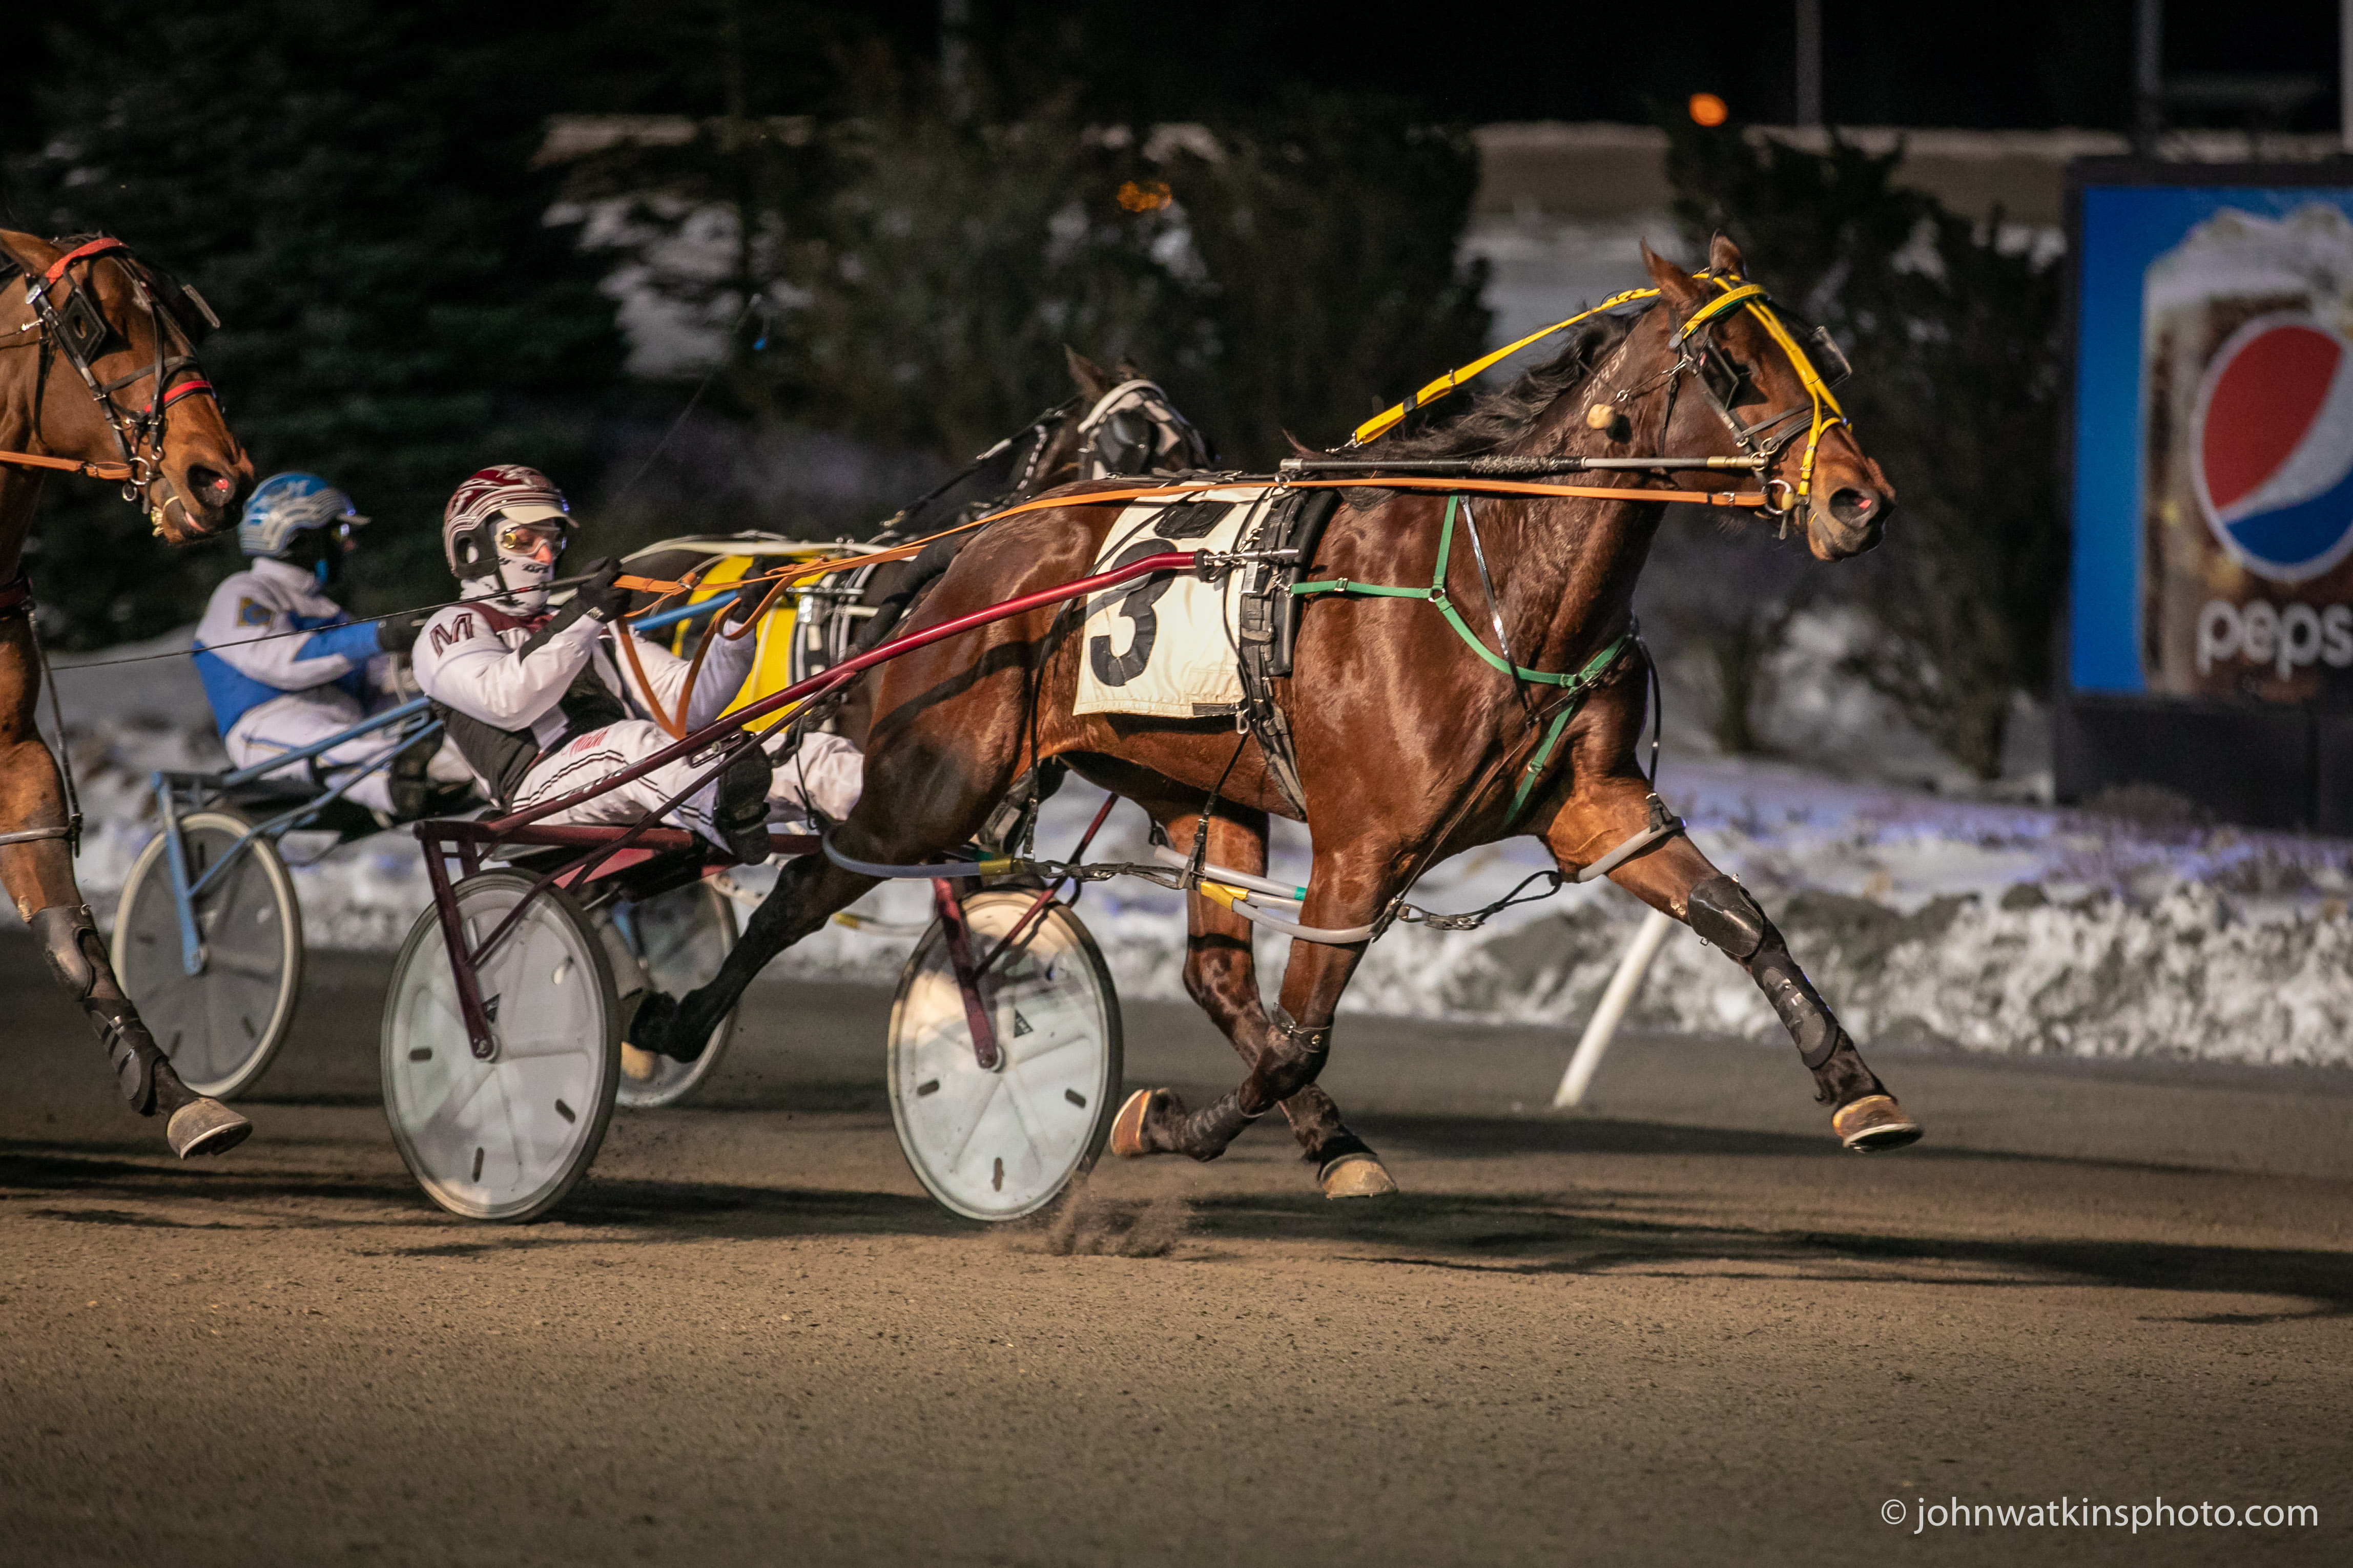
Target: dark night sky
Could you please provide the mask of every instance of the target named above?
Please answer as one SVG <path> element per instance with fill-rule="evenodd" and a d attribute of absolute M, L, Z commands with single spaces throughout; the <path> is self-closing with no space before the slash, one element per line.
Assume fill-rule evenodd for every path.
<path fill-rule="evenodd" d="M 1379 90 L 1436 117 L 1472 122 L 1521 119 L 1644 121 L 1674 111 L 1695 90 L 1721 94 L 1738 121 L 1786 124 L 1792 113 L 1793 3 L 1782 0 L 1638 6 L 1578 0 L 1471 5 L 1379 0 L 1311 5 L 1242 0 L 971 0 L 973 42 L 1004 111 L 1054 92 L 1072 92 L 1089 115 L 1134 121 L 1205 117 L 1267 101 L 1291 86 Z M 1827 115 L 1834 123 L 1922 126 L 2124 128 L 2129 116 L 2132 0 L 1979 0 L 1975 5 L 1913 5 L 1892 0 L 1825 0 Z M 824 110 L 848 61 L 866 49 L 923 66 L 937 58 L 939 0 L 506 0 L 508 21 L 545 38 L 544 58 L 566 79 L 564 107 L 586 111 L 723 113 L 730 36 L 740 37 L 747 110 L 758 114 Z M 2262 0 L 2232 5 L 2172 0 L 2166 5 L 2168 72 L 2303 73 L 2325 89 L 2295 112 L 2287 128 L 2323 131 L 2336 128 L 2337 6 L 2332 0 Z M 17 33 L 0 64 L 0 153 L 28 150 L 45 139 L 28 89 L 50 68 L 38 29 Z M 299 28 L 307 12 L 339 0 L 244 0 Z M 2243 123 L 2211 112 L 2177 115 L 2180 123 Z"/>
<path fill-rule="evenodd" d="M 1703 89 L 1724 96 L 1739 120 L 1785 123 L 1791 115 L 1794 6 L 1787 0 L 1665 6 L 1583 3 L 1283 5 L 1250 0 L 973 0 L 975 47 L 1020 97 L 1075 85 L 1092 112 L 1135 120 L 1185 118 L 1263 99 L 1289 83 L 1372 89 L 1411 100 L 1441 117 L 1474 121 L 1513 119 L 1642 120 Z M 1973 127 L 2125 126 L 2129 113 L 2132 0 L 1980 0 L 1978 4 L 1913 5 L 1887 0 L 1825 0 L 1827 115 L 1837 122 Z M 2328 89 L 2295 116 L 2295 129 L 2334 129 L 2337 8 L 2332 0 L 2267 0 L 2223 5 L 2174 0 L 2167 5 L 2167 71 L 2295 73 L 2314 76 Z M 902 57 L 934 58 L 939 35 L 937 0 L 871 0 L 853 5 L 744 1 L 754 55 L 768 61 L 751 85 L 754 110 L 807 109 L 819 77 L 809 38 L 843 41 L 866 29 L 889 38 Z M 646 8 L 630 5 L 594 88 L 602 107 L 719 110 L 712 50 L 691 46 L 649 72 Z M 718 9 L 723 0 L 682 0 L 659 13 L 674 20 Z"/>

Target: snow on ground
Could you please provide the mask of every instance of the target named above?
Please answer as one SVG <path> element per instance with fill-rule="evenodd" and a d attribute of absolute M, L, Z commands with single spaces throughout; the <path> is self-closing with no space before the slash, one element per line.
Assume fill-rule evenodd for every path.
<path fill-rule="evenodd" d="M 1955 799 L 1881 784 L 1842 782 L 1778 763 L 1692 757 L 1669 749 L 1663 791 L 1706 854 L 1754 889 L 1855 1036 L 1982 1051 L 2353 1065 L 2353 843 L 2274 834 L 2150 826 L 2041 805 Z M 1581 1024 L 1642 912 L 1631 897 L 1603 884 L 1506 911 L 1477 932 L 1444 933 L 1402 925 L 1374 945 L 1347 995 L 1346 1010 L 1431 1018 Z M 59 676 L 90 826 L 79 871 L 86 896 L 107 920 L 132 858 L 155 828 L 148 770 L 222 765 L 205 702 L 185 658 L 123 666 L 62 660 Z M 393 948 L 428 901 L 418 850 L 393 832 L 345 847 L 295 870 L 309 941 L 320 947 Z M 1180 998 L 1183 923 L 1178 896 L 1132 879 L 1089 887 L 1079 907 L 1128 996 Z M 1681 930 L 1664 948 L 1633 1014 L 1637 1025 L 1780 1038 L 1769 1013 L 1738 970 Z M 1477 850 L 1435 869 L 1412 894 L 1419 907 L 1448 912 L 1482 906 L 1546 863 L 1537 845 L 1524 839 Z M 776 961 L 781 973 L 892 982 L 913 942 L 908 936 L 832 926 Z M 1075 778 L 1046 808 L 1037 844 L 1045 855 L 1066 854 L 1103 796 Z M 1143 814 L 1118 807 L 1092 858 L 1145 859 Z M 881 889 L 858 910 L 904 925 L 928 918 L 922 883 Z M 1310 867 L 1305 830 L 1279 824 L 1274 874 L 1304 882 Z M 187 647 L 184 633 L 96 656 L 114 659 Z M 1271 993 L 1287 942 L 1269 937 L 1260 950 Z M 296 837 L 289 859 L 317 854 L 319 840 Z"/>

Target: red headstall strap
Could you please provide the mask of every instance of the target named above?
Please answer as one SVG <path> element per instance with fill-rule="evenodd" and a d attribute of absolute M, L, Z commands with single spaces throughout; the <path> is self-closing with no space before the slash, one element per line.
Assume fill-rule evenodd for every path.
<path fill-rule="evenodd" d="M 199 378 L 178 382 L 163 395 L 162 405 L 166 410 L 186 396 L 200 394 L 212 397 L 217 402 L 217 395 L 211 382 Z"/>
<path fill-rule="evenodd" d="M 102 237 L 85 243 L 63 254 L 44 273 L 44 284 L 54 285 L 75 261 L 117 251 L 127 251 L 128 247 L 121 239 L 111 237 Z"/>
<path fill-rule="evenodd" d="M 21 568 L 14 579 L 0 586 L 0 617 L 10 616 L 26 608 L 31 603 L 32 590 L 28 574 Z"/>

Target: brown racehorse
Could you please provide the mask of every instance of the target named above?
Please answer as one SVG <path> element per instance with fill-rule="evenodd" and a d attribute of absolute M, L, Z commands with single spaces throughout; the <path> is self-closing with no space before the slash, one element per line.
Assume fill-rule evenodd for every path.
<path fill-rule="evenodd" d="M 122 1092 L 141 1115 L 164 1114 L 170 1143 L 182 1156 L 231 1148 L 251 1131 L 241 1116 L 185 1089 L 121 991 L 74 879 L 60 777 L 35 724 L 38 676 L 30 598 L 21 561 L 45 469 L 8 460 L 8 454 L 131 467 L 125 495 L 147 511 L 158 535 L 174 545 L 209 537 L 228 526 L 253 479 L 252 466 L 202 380 L 190 335 L 197 308 L 174 281 L 97 236 L 50 243 L 27 234 L 0 230 L 0 883 L 40 939 L 54 973 L 82 1005 L 105 1045 Z"/>
<path fill-rule="evenodd" d="M 1637 760 L 1647 685 L 1638 658 L 1620 658 L 1585 700 L 1520 810 L 1515 789 L 1560 701 L 1472 656 L 1431 605 L 1379 597 L 1317 605 L 1303 619 L 1286 703 L 1314 837 L 1303 924 L 1329 930 L 1374 923 L 1428 863 L 1514 833 L 1541 836 L 1565 874 L 1587 868 L 1651 826 L 1651 786 Z M 833 840 L 849 858 L 921 865 L 971 837 L 1013 780 L 1039 759 L 1059 758 L 1095 784 L 1138 802 L 1180 847 L 1214 792 L 1210 860 L 1258 871 L 1268 812 L 1286 809 L 1253 742 L 1237 752 L 1232 724 L 1071 713 L 1082 643 L 1071 618 L 1044 609 L 944 640 L 881 667 L 863 799 Z M 1810 401 L 1797 363 L 1756 318 L 1738 310 L 1709 325 L 1713 393 L 1680 329 L 1723 289 L 1645 252 L 1659 299 L 1638 316 L 1597 321 L 1558 358 L 1436 432 L 1374 449 L 1377 457 L 1736 456 L 1735 424 L 1753 432 Z M 1261 1002 L 1242 921 L 1194 898 L 1187 985 L 1250 1065 L 1240 1088 L 1191 1112 L 1168 1090 L 1141 1090 L 1124 1106 L 1111 1135 L 1114 1152 L 1216 1157 L 1248 1123 L 1289 1099 L 1297 1139 L 1328 1174 L 1368 1160 L 1313 1084 L 1326 1057 L 1335 1008 L 1365 946 L 1293 942 L 1275 1014 Z M 1626 499 L 1478 500 L 1476 509 L 1511 655 L 1526 668 L 1581 669 L 1630 630 L 1630 599 L 1663 508 L 1630 479 Z M 1762 909 L 1683 836 L 1669 834 L 1608 872 L 1613 880 L 1723 948 L 1757 984 L 1793 1037 L 1841 1141 L 1856 1150 L 1898 1146 L 1919 1135 L 1806 979 Z M 1120 509 L 1102 504 L 1032 512 L 983 531 L 907 621 L 919 628 L 1086 574 Z M 875 885 L 818 855 L 790 862 L 714 982 L 632 1026 L 641 1045 L 691 1052 L 768 960 Z M 1366 584 L 1431 582 L 1443 500 L 1366 486 L 1334 518 L 1314 563 L 1318 574 Z M 1821 434 L 1801 527 L 1814 556 L 1834 562 L 1874 546 L 1893 501 L 1885 478 L 1842 424 Z M 1486 603 L 1467 549 L 1451 554 L 1448 595 L 1464 606 Z M 1794 494 L 1803 439 L 1772 448 L 1767 490 Z M 1718 238 L 1709 258 L 1717 278 L 1746 271 L 1737 248 Z"/>

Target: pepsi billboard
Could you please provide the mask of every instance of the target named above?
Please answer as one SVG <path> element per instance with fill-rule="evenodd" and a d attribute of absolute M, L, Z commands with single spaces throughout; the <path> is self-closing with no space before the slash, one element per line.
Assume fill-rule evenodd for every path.
<path fill-rule="evenodd" d="M 2179 184 L 2145 166 L 2133 183 L 2083 183 L 2077 190 L 2072 584 L 2067 671 L 2074 692 L 2273 705 L 2353 701 L 2353 184 L 2311 184 L 2312 171 L 2291 172 L 2284 183 L 2213 183 L 2214 172 L 2180 168 Z"/>

